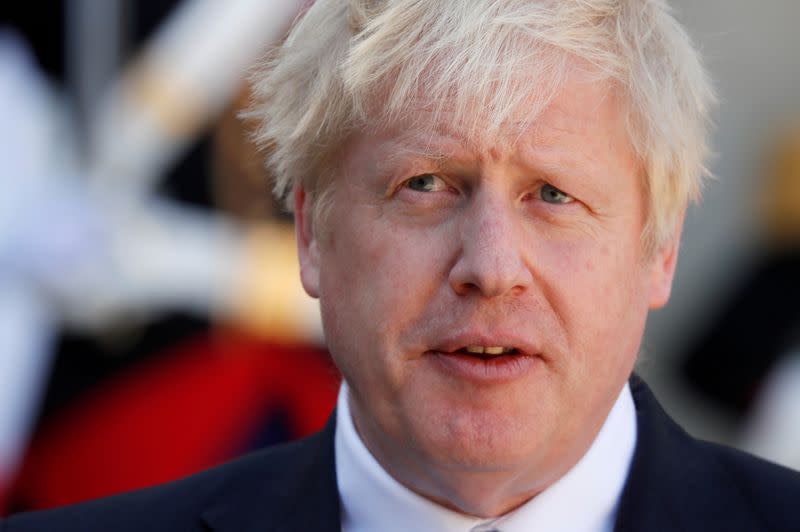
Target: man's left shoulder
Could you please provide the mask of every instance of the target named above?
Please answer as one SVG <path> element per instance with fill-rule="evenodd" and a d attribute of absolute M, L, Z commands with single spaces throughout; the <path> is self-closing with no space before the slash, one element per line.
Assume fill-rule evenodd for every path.
<path fill-rule="evenodd" d="M 800 472 L 772 463 L 742 451 L 718 444 L 698 440 L 697 444 L 700 455 L 706 460 L 715 464 L 721 473 L 717 478 L 718 482 L 726 484 L 729 488 L 737 490 L 756 509 L 773 515 L 794 516 L 797 526 L 796 530 L 800 530 Z"/>
<path fill-rule="evenodd" d="M 637 418 L 637 444 L 628 479 L 618 510 L 617 532 L 645 530 L 652 531 L 693 530 L 735 532 L 800 530 L 800 473 L 728 447 L 696 439 L 689 435 L 666 414 L 642 380 L 635 376 L 631 380 Z"/>

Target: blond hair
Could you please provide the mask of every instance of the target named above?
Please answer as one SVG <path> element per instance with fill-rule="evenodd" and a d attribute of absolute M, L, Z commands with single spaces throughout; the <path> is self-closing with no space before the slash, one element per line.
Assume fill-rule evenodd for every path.
<path fill-rule="evenodd" d="M 621 90 L 627 105 L 626 122 L 631 143 L 641 162 L 648 201 L 648 220 L 642 237 L 650 250 L 670 238 L 688 200 L 698 198 L 708 149 L 709 106 L 715 101 L 710 81 L 690 40 L 663 0 L 319 0 L 297 21 L 285 42 L 273 51 L 253 78 L 255 100 L 251 114 L 260 120 L 255 140 L 269 148 L 268 165 L 275 178 L 275 192 L 291 211 L 291 190 L 300 182 L 318 203 L 334 181 L 337 157 L 350 134 L 383 125 L 408 114 L 423 93 L 426 101 L 449 108 L 459 122 L 486 130 L 498 129 L 523 104 L 532 120 L 558 90 L 577 59 L 601 79 L 608 79 Z"/>

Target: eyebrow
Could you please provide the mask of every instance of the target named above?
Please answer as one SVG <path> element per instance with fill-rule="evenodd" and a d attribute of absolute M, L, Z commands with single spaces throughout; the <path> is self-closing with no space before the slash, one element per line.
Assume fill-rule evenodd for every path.
<path fill-rule="evenodd" d="M 419 133 L 409 133 L 400 136 L 399 138 L 394 140 L 382 149 L 387 154 L 380 159 L 378 168 L 381 173 L 386 173 L 391 169 L 397 166 L 399 161 L 410 159 L 423 160 L 442 166 L 444 161 L 453 156 L 453 152 L 442 148 L 442 143 L 436 141 L 427 135 L 427 141 L 420 142 Z M 465 148 L 458 143 L 454 144 L 458 146 L 458 151 L 464 151 Z"/>
<path fill-rule="evenodd" d="M 385 154 L 380 158 L 378 169 L 384 175 L 396 169 L 400 161 L 407 159 L 432 163 L 440 168 L 444 167 L 446 161 L 461 158 L 471 158 L 485 150 L 485 140 L 462 136 L 446 127 L 435 126 L 428 129 L 409 129 L 396 136 L 381 150 Z M 536 137 L 533 143 L 521 141 L 522 131 L 515 130 L 511 133 L 490 140 L 495 144 L 505 141 L 522 163 L 547 175 L 558 176 L 576 176 L 576 164 L 575 155 L 558 149 L 558 143 L 551 143 L 535 133 L 536 126 L 526 122 L 525 129 Z"/>

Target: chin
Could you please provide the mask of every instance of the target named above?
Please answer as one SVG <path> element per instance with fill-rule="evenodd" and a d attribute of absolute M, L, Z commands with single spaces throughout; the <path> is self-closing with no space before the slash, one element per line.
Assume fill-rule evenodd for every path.
<path fill-rule="evenodd" d="M 499 471 L 519 468 L 521 464 L 529 463 L 535 452 L 535 443 L 539 435 L 529 429 L 537 423 L 527 423 L 507 413 L 492 411 L 462 411 L 457 414 L 443 412 L 438 416 L 428 416 L 426 426 L 419 427 L 420 440 L 426 449 L 426 453 L 438 463 L 447 468 L 458 468 L 467 471 Z"/>

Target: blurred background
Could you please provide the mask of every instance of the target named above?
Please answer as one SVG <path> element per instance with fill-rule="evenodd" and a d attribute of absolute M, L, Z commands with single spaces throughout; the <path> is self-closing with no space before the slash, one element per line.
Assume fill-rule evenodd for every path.
<path fill-rule="evenodd" d="M 324 424 L 335 400 L 339 378 L 323 347 L 316 305 L 300 289 L 291 223 L 272 200 L 259 155 L 248 139 L 248 124 L 237 115 L 248 103 L 247 71 L 270 44 L 280 40 L 303 0 L 55 0 L 41 3 L 6 2 L 0 9 L 0 430 L 0 513 L 56 506 L 177 478 L 262 446 L 306 435 Z M 702 203 L 687 218 L 671 305 L 651 316 L 638 367 L 668 411 L 694 435 L 738 446 L 800 470 L 800 32 L 800 4 L 794 0 L 671 0 L 676 12 L 700 47 L 717 86 L 721 104 L 715 116 L 713 174 Z"/>

